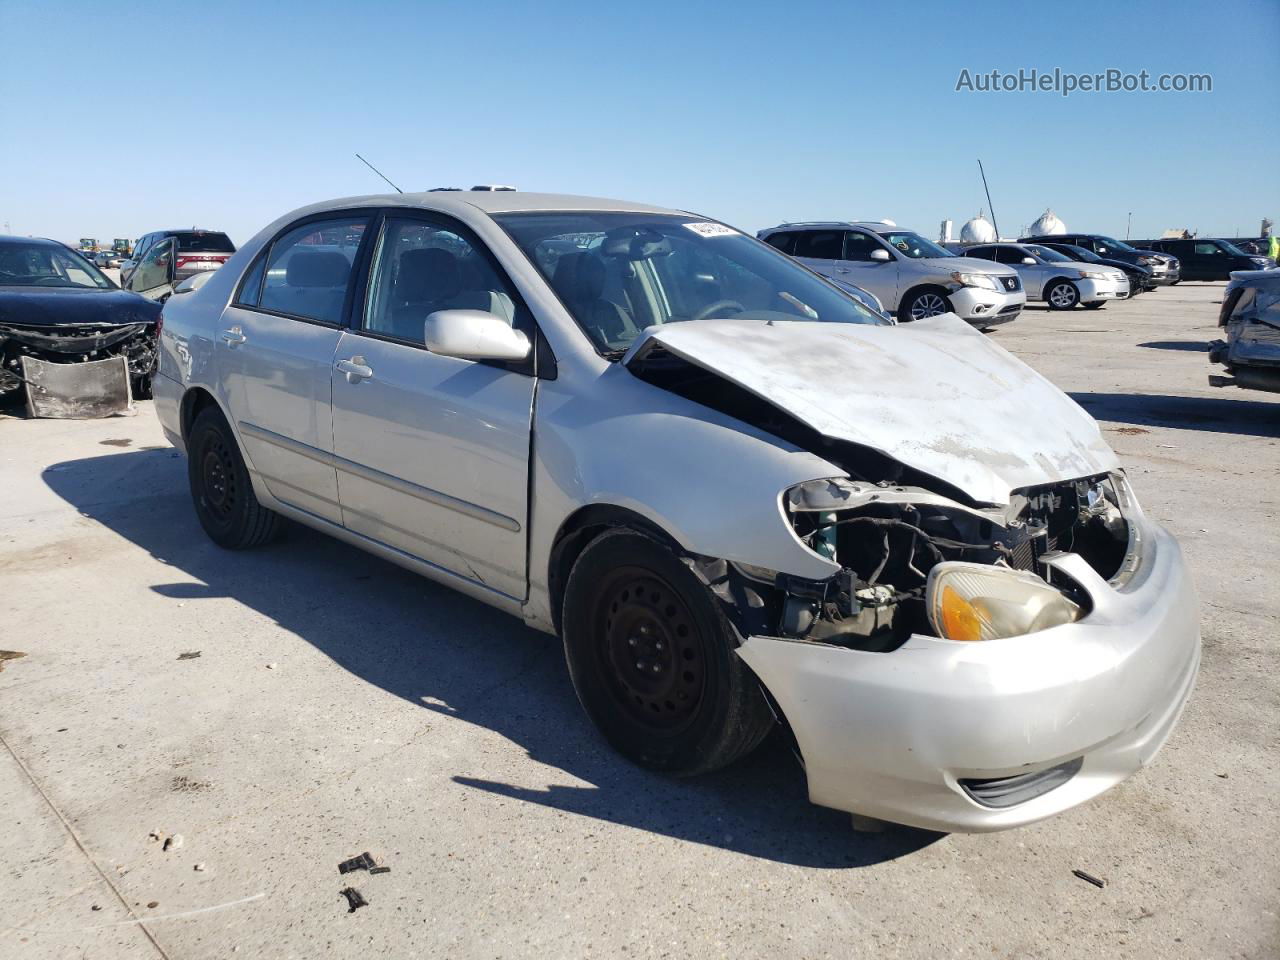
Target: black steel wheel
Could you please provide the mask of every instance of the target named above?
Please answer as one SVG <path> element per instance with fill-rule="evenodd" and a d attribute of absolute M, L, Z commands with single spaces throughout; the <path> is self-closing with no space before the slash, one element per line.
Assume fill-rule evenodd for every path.
<path fill-rule="evenodd" d="M 619 528 L 598 536 L 583 551 L 570 572 L 565 592 L 562 623 L 567 662 L 576 693 L 590 717 L 614 748 L 642 766 L 679 774 L 694 774 L 724 766 L 753 749 L 771 729 L 774 718 L 755 677 L 734 651 L 736 637 L 710 592 L 666 546 L 642 532 Z"/>
<path fill-rule="evenodd" d="M 268 542 L 278 534 L 281 519 L 277 514 L 261 505 L 254 494 L 248 472 L 230 429 L 220 411 L 214 407 L 208 407 L 197 416 L 188 436 L 188 476 L 195 510 L 202 526 L 214 542 L 228 549 L 242 549 Z"/>

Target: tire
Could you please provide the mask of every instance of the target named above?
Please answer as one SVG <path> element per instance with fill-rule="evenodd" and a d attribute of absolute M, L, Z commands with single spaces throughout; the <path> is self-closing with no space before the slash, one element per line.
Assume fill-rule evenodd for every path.
<path fill-rule="evenodd" d="M 187 440 L 189 483 L 196 514 L 207 535 L 221 547 L 234 550 L 245 549 L 267 543 L 279 534 L 281 523 L 279 515 L 261 505 L 254 494 L 248 472 L 229 425 L 216 407 L 209 406 L 198 415 Z"/>
<path fill-rule="evenodd" d="M 1102 308 L 1105 304 L 1105 301 L 1094 301 L 1085 303 L 1082 305 L 1087 309 L 1094 310 Z"/>
<path fill-rule="evenodd" d="M 565 589 L 562 632 L 570 678 L 581 704 L 607 741 L 620 753 L 641 766 L 675 775 L 693 775 L 726 766 L 754 749 L 771 730 L 775 719 L 754 675 L 736 653 L 733 632 L 712 594 L 666 546 L 649 536 L 623 527 L 601 534 L 584 549 L 572 567 Z"/>
<path fill-rule="evenodd" d="M 1044 299 L 1051 310 L 1069 310 L 1074 308 L 1080 301 L 1079 289 L 1074 284 L 1066 280 L 1056 280 L 1044 291 Z"/>
<path fill-rule="evenodd" d="M 937 289 L 925 288 L 908 295 L 899 306 L 898 313 L 898 321 L 904 323 L 937 315 L 954 310 L 952 304 L 946 295 Z"/>

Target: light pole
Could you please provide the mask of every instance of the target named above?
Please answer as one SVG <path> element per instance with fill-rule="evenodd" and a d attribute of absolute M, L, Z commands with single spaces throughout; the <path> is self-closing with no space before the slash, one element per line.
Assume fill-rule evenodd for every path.
<path fill-rule="evenodd" d="M 1129 239 L 1130 235 L 1131 220 L 1132 216 L 1132 212 L 1128 212 L 1128 218 L 1126 228 L 1126 241 Z"/>

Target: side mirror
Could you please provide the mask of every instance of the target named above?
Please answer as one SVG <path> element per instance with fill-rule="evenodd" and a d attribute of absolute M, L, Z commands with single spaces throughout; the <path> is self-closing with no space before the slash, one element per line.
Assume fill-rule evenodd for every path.
<path fill-rule="evenodd" d="M 882 248 L 871 251 L 869 256 L 871 261 L 878 262 L 888 262 L 891 258 L 888 252 Z"/>
<path fill-rule="evenodd" d="M 1025 265 L 1036 265 L 1037 261 L 1032 257 L 1029 256 L 1022 258 L 1021 263 Z"/>
<path fill-rule="evenodd" d="M 528 337 L 511 326 L 506 320 L 486 311 L 466 309 L 451 309 L 434 312 L 427 317 L 424 323 L 424 343 L 428 350 L 439 355 L 472 360 L 522 360 L 529 356 L 531 345 Z"/>

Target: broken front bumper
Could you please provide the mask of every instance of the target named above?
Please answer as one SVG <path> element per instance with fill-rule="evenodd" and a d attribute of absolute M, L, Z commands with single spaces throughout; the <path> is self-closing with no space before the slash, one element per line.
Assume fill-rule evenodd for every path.
<path fill-rule="evenodd" d="M 1144 520 L 1142 561 L 1128 583 L 1118 589 L 1101 578 L 1077 555 L 1062 554 L 1053 563 L 1091 596 L 1093 609 L 1083 620 L 1022 637 L 966 643 L 916 635 L 893 653 L 870 653 L 816 643 L 752 636 L 737 651 L 772 693 L 794 731 L 805 765 L 811 800 L 817 804 L 929 829 L 968 832 L 997 830 L 1033 822 L 1082 803 L 1122 781 L 1152 759 L 1170 733 L 1192 689 L 1200 658 L 1199 604 L 1176 541 L 1158 526 Z"/>
<path fill-rule="evenodd" d="M 1016 319 L 1026 302 L 1025 291 L 1006 292 L 974 287 L 961 287 L 950 292 L 948 296 L 955 314 L 969 323 L 984 327 L 998 325 Z"/>

